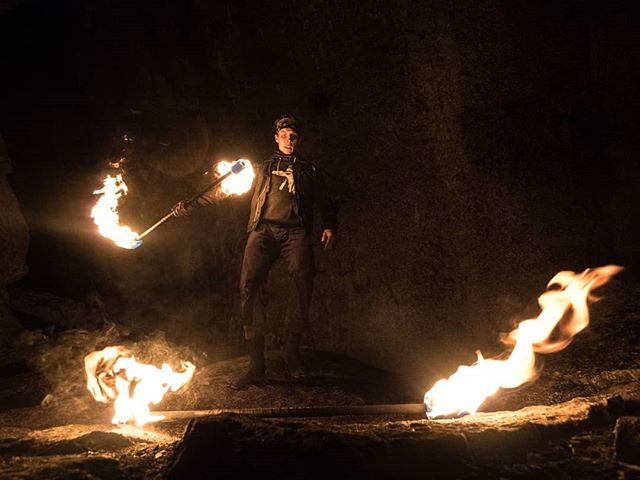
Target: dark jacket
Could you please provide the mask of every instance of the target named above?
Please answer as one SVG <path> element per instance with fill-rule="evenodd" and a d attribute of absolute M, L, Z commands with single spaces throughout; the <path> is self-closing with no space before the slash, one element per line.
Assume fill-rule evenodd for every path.
<path fill-rule="evenodd" d="M 299 154 L 294 154 L 290 159 L 292 163 L 294 181 L 296 190 L 296 213 L 300 218 L 303 226 L 309 232 L 313 229 L 314 203 L 318 206 L 322 220 L 322 229 L 332 229 L 335 233 L 337 226 L 337 217 L 335 208 L 324 180 L 322 174 L 316 166 L 306 161 Z M 255 185 L 247 231 L 251 232 L 256 228 L 259 222 L 263 207 L 270 188 L 270 177 L 273 163 L 288 157 L 278 150 L 273 153 L 271 157 L 256 168 Z"/>

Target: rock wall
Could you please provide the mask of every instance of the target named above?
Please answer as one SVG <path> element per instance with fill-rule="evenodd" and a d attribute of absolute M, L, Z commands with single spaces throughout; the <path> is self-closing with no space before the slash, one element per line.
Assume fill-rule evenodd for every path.
<path fill-rule="evenodd" d="M 32 64 L 1 91 L 15 91 L 21 81 L 22 93 L 8 98 L 2 127 L 16 162 L 17 189 L 35 228 L 32 282 L 43 289 L 82 297 L 91 289 L 101 292 L 114 318 L 144 332 L 158 328 L 219 358 L 242 351 L 237 286 L 249 200 L 228 201 L 166 224 L 134 252 L 124 252 L 97 238 L 88 216 L 100 169 L 122 147 L 108 145 L 127 131 L 135 141 L 129 148 L 125 170 L 130 187 L 122 218 L 140 230 L 147 227 L 199 184 L 201 172 L 219 158 L 263 158 L 273 148 L 271 120 L 282 112 L 294 112 L 306 123 L 300 150 L 328 172 L 340 207 L 340 236 L 334 252 L 317 252 L 318 274 L 309 344 L 424 377 L 446 374 L 460 361 L 473 361 L 475 347 L 499 350 L 494 338 L 527 310 L 553 274 L 562 269 L 581 269 L 614 261 L 635 269 L 640 265 L 637 189 L 640 171 L 634 159 L 638 152 L 638 74 L 634 32 L 638 24 L 638 10 L 626 2 L 578 2 L 523 5 L 503 2 L 375 1 L 363 6 L 341 2 L 281 0 L 260 6 L 239 0 L 188 2 L 117 2 L 61 6 L 25 5 L 1 16 L 16 51 L 7 51 L 12 66 L 23 66 L 21 50 L 36 51 Z M 286 274 L 280 265 L 270 278 L 270 344 L 277 347 L 288 307 Z M 46 83 L 35 80 L 53 66 L 58 74 Z M 52 25 L 64 25 L 64 35 L 52 36 Z M 29 37 L 22 31 L 38 31 L 40 36 Z"/>
<path fill-rule="evenodd" d="M 0 367 L 18 360 L 21 356 L 18 347 L 20 337 L 24 331 L 23 327 L 19 324 L 8 307 L 8 296 L 5 287 L 27 274 L 26 256 L 29 240 L 28 227 L 19 207 L 16 197 L 8 182 L 8 176 L 11 171 L 11 162 L 7 154 L 2 136 L 0 136 Z"/>

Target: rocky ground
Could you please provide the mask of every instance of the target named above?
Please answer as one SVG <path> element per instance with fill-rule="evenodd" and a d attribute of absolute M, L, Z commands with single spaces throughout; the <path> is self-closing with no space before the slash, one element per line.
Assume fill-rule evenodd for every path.
<path fill-rule="evenodd" d="M 501 392 L 486 402 L 476 416 L 442 420 L 428 420 L 419 412 L 366 415 L 335 415 L 277 418 L 231 414 L 195 419 L 169 419 L 143 428 L 110 425 L 110 406 L 95 402 L 85 390 L 82 369 L 77 366 L 86 352 L 117 341 L 120 335 L 115 326 L 95 333 L 72 329 L 55 336 L 33 333 L 33 361 L 5 368 L 0 373 L 0 477 L 12 479 L 48 479 L 227 478 L 256 473 L 267 478 L 316 478 L 332 475 L 353 478 L 506 478 L 529 479 L 640 478 L 640 288 L 616 282 L 606 287 L 606 299 L 592 306 L 592 323 L 565 351 L 545 357 L 539 380 L 526 388 Z M 268 354 L 269 385 L 235 392 L 226 387 L 230 379 L 247 366 L 247 357 L 207 364 L 191 352 L 168 345 L 161 335 L 139 341 L 135 346 L 142 357 L 195 360 L 200 366 L 189 388 L 171 396 L 158 408 L 169 410 L 217 408 L 258 408 L 281 409 L 309 406 L 356 406 L 380 404 L 421 403 L 423 386 L 338 355 L 306 349 L 303 354 L 310 376 L 303 381 L 291 381 L 277 351 Z"/>

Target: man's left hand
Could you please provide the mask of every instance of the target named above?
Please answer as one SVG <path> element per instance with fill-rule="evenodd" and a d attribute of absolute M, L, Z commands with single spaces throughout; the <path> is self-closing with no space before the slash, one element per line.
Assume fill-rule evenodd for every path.
<path fill-rule="evenodd" d="M 321 242 L 322 243 L 325 250 L 330 249 L 335 239 L 335 235 L 333 230 L 331 229 L 324 229 L 322 233 Z"/>

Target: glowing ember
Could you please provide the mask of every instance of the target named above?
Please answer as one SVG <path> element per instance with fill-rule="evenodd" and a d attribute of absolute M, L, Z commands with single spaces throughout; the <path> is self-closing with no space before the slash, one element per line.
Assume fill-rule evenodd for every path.
<path fill-rule="evenodd" d="M 115 414 L 111 421 L 116 424 L 133 422 L 141 427 L 146 423 L 160 420 L 165 417 L 150 414 L 149 404 L 158 404 L 169 390 L 175 392 L 190 381 L 195 371 L 195 366 L 189 362 L 182 362 L 182 372 L 174 372 L 166 362 L 161 368 L 137 362 L 124 347 L 114 346 L 88 354 L 84 359 L 87 376 L 87 387 L 95 399 L 104 403 L 114 399 Z"/>
<path fill-rule="evenodd" d="M 245 159 L 240 159 L 233 162 L 221 161 L 216 165 L 215 170 L 220 176 L 228 173 L 237 162 L 240 162 L 244 168 L 239 172 L 231 175 L 222 182 L 219 189 L 219 195 L 223 197 L 233 195 L 239 196 L 247 192 L 251 187 L 255 174 L 250 161 Z"/>
<path fill-rule="evenodd" d="M 573 337 L 587 326 L 589 322 L 588 302 L 598 300 L 589 294 L 594 289 L 604 284 L 614 275 L 623 269 L 618 266 L 611 265 L 587 270 L 578 274 L 568 271 L 560 272 L 549 282 L 548 287 L 557 287 L 548 290 L 540 296 L 538 300 L 542 310 L 537 318 L 523 321 L 502 341 L 514 347 L 506 360 L 484 359 L 479 351 L 477 363 L 471 366 L 462 365 L 449 379 L 441 379 L 426 393 L 424 401 L 429 418 L 455 415 L 474 414 L 487 397 L 495 393 L 501 388 L 515 388 L 536 377 L 535 360 L 535 353 L 549 353 L 561 350 L 571 342 Z"/>
<path fill-rule="evenodd" d="M 137 239 L 138 234 L 130 229 L 130 228 L 119 223 L 118 202 L 121 197 L 127 194 L 128 189 L 121 175 L 119 174 L 114 177 L 107 175 L 103 182 L 103 187 L 93 192 L 95 194 L 100 195 L 96 203 L 91 212 L 91 216 L 98 227 L 99 233 L 105 237 L 111 239 L 118 246 L 129 249 L 135 249 L 141 245 L 142 241 Z"/>

